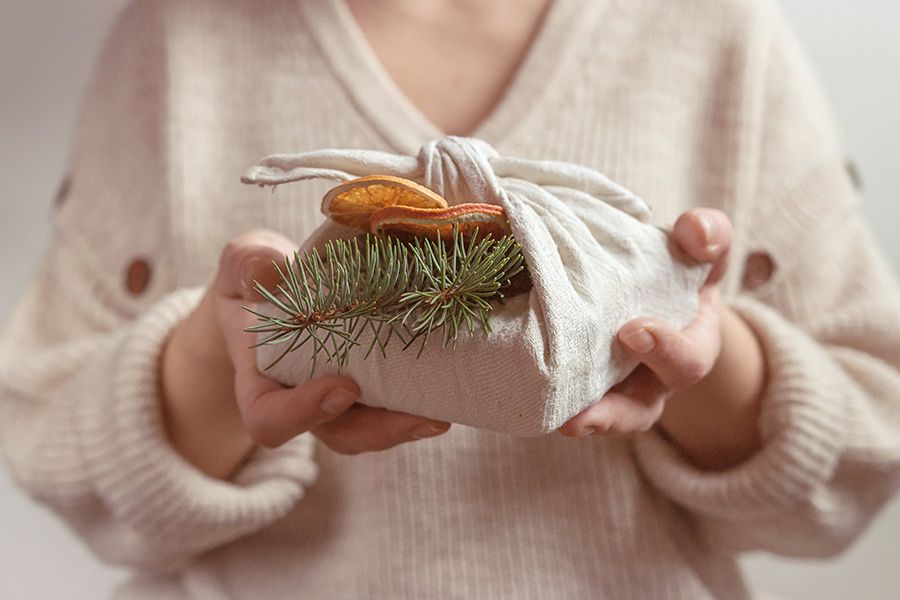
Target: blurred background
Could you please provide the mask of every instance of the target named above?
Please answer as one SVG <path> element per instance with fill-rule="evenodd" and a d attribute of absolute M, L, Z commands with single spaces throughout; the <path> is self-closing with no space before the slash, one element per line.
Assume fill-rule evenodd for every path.
<path fill-rule="evenodd" d="M 0 20 L 0 323 L 4 322 L 39 259 L 48 235 L 52 201 L 63 175 L 77 109 L 96 53 L 115 15 L 126 0 L 96 0 L 70 3 L 53 0 L 4 0 Z M 896 35 L 900 14 L 900 1 L 872 0 L 860 4 L 833 0 L 782 0 L 828 92 L 843 129 L 849 159 L 855 164 L 864 184 L 866 214 L 896 272 L 900 270 L 900 154 L 900 36 Z M 33 503 L 10 482 L 4 470 L 0 469 L 0 600 L 66 598 L 72 600 L 103 598 L 123 573 L 99 564 L 55 516 Z M 755 587 L 776 596 L 801 600 L 895 600 L 900 598 L 900 502 L 895 502 L 852 550 L 838 560 L 827 562 L 800 562 L 761 556 L 750 557 L 744 561 Z"/>

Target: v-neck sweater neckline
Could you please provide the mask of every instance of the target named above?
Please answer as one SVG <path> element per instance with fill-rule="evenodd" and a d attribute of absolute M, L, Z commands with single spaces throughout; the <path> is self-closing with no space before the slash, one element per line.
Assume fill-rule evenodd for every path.
<path fill-rule="evenodd" d="M 394 150 L 414 154 L 423 143 L 448 135 L 425 115 L 396 84 L 366 38 L 365 34 L 344 0 L 306 0 L 299 3 L 311 33 L 329 64 L 360 112 Z M 587 36 L 587 25 L 596 19 L 581 18 L 584 11 L 595 10 L 597 4 L 583 0 L 552 0 L 527 50 L 497 102 L 469 135 L 496 145 L 506 139 L 539 103 L 544 92 L 554 85 L 555 77 L 566 70 L 566 65 L 577 47 Z"/>

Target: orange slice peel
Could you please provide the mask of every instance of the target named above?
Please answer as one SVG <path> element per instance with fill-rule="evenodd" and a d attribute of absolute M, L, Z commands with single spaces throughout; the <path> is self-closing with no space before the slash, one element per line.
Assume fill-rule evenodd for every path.
<path fill-rule="evenodd" d="M 370 216 L 370 232 L 375 234 L 390 235 L 401 238 L 418 237 L 434 237 L 438 233 L 443 240 L 452 239 L 454 227 L 458 227 L 461 236 L 467 238 L 477 232 L 480 237 L 491 236 L 497 238 L 509 233 L 509 227 L 503 207 L 491 204 L 473 203 L 465 203 L 446 208 L 431 209 L 402 206 L 395 206 L 379 209 Z"/>
<path fill-rule="evenodd" d="M 405 207 L 423 209 L 444 209 L 448 206 L 446 200 L 431 190 L 413 181 L 389 175 L 372 175 L 347 181 L 333 188 L 323 197 L 322 212 L 327 216 L 338 223 L 364 231 L 370 231 L 370 218 L 376 211 L 389 207 Z"/>

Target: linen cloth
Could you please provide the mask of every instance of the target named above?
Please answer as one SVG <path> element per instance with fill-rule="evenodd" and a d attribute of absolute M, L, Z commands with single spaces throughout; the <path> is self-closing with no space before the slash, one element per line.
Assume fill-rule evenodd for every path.
<path fill-rule="evenodd" d="M 383 356 L 378 350 L 365 357 L 373 333 L 364 334 L 341 371 L 359 384 L 363 403 L 465 425 L 523 435 L 547 434 L 601 397 L 639 364 L 622 347 L 615 334 L 627 321 L 640 316 L 654 316 L 682 328 L 695 316 L 699 291 L 710 266 L 676 261 L 667 234 L 649 223 L 651 210 L 643 200 L 597 171 L 574 163 L 506 158 L 482 140 L 452 136 L 425 143 L 415 157 L 375 151 L 330 149 L 292 155 L 273 155 L 247 170 L 242 179 L 247 183 L 276 186 L 291 182 L 321 178 L 344 181 L 368 175 L 387 174 L 414 180 L 444 197 L 451 206 L 465 202 L 482 202 L 504 206 L 514 237 L 521 243 L 533 286 L 529 294 L 512 297 L 490 313 L 491 332 L 461 333 L 454 348 L 444 348 L 439 335 L 433 336 L 419 356 L 417 346 L 404 352 L 398 338 L 389 343 Z M 283 384 L 296 385 L 309 377 L 313 348 L 311 343 L 295 350 L 266 372 Z M 346 228 L 327 220 L 300 249 L 321 248 L 325 240 L 347 237 Z M 261 371 L 285 350 L 279 345 L 264 345 L 256 351 Z M 316 375 L 337 373 L 336 366 L 320 359 Z M 279 309 L 263 304 L 258 310 L 283 316 Z"/>
<path fill-rule="evenodd" d="M 668 227 L 682 211 L 698 206 L 720 207 L 735 223 L 730 267 L 721 285 L 722 300 L 749 322 L 764 347 L 768 376 L 759 425 L 764 446 L 743 464 L 719 473 L 697 469 L 656 429 L 633 437 L 519 437 L 455 424 L 445 435 L 379 452 L 342 456 L 305 434 L 276 449 L 259 448 L 233 479 L 210 479 L 180 457 L 166 439 L 158 393 L 158 361 L 166 336 L 197 304 L 227 241 L 253 228 L 269 228 L 305 240 L 322 221 L 318 204 L 327 182 L 285 186 L 277 203 L 236 176 L 273 149 L 372 148 L 409 155 L 443 134 L 410 106 L 375 61 L 344 3 L 334 0 L 136 0 L 125 10 L 97 65 L 72 144 L 69 193 L 53 216 L 55 231 L 42 263 L 0 338 L 0 447 L 9 472 L 23 490 L 57 514 L 101 560 L 129 568 L 132 576 L 114 593 L 117 600 L 285 598 L 516 599 L 570 598 L 740 600 L 753 595 L 739 572 L 740 553 L 759 551 L 806 557 L 833 557 L 858 539 L 900 485 L 900 287 L 864 219 L 827 101 L 774 0 L 554 0 L 531 50 L 500 104 L 474 134 L 507 156 L 575 162 L 600 170 L 650 203 L 654 225 Z M 762 286 L 742 286 L 742 268 L 749 255 L 769 255 L 775 272 Z M 146 260 L 152 274 L 143 294 L 130 293 L 125 273 L 137 257 Z"/>

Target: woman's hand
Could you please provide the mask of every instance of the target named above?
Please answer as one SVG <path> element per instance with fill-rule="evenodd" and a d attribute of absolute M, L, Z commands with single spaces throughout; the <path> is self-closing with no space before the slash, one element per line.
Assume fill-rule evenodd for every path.
<path fill-rule="evenodd" d="M 624 380 L 612 388 L 603 398 L 568 421 L 559 431 L 567 436 L 583 436 L 599 433 L 625 434 L 646 431 L 657 423 L 687 457 L 702 468 L 721 469 L 736 465 L 750 456 L 760 445 L 757 427 L 759 404 L 765 378 L 764 358 L 759 342 L 746 322 L 728 307 L 720 305 L 718 284 L 726 270 L 732 235 L 731 223 L 723 212 L 712 209 L 695 209 L 682 214 L 674 226 L 672 236 L 677 248 L 695 260 L 713 263 L 710 275 L 700 291 L 700 303 L 697 317 L 680 332 L 658 319 L 640 318 L 630 321 L 618 333 L 619 342 L 642 363 Z"/>
<path fill-rule="evenodd" d="M 337 376 L 318 377 L 295 387 L 285 387 L 258 372 L 252 335 L 243 330 L 254 323 L 256 318 L 241 307 L 261 300 L 252 287 L 255 280 L 270 288 L 279 281 L 272 261 L 282 261 L 286 255 L 292 255 L 296 247 L 280 235 L 265 230 L 246 234 L 230 242 L 221 254 L 218 273 L 195 311 L 175 329 L 166 345 L 161 360 L 163 405 L 167 430 L 174 447 L 191 463 L 212 477 L 229 478 L 256 446 L 275 447 L 308 430 L 335 451 L 351 454 L 381 449 L 446 432 L 450 424 L 411 415 L 355 404 L 361 392 L 353 380 Z"/>

